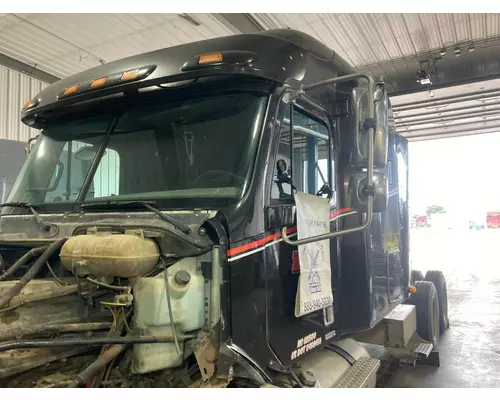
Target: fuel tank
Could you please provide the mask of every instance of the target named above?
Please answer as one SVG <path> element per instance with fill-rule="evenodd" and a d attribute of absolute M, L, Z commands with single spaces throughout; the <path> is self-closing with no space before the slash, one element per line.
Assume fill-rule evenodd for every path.
<path fill-rule="evenodd" d="M 352 338 L 342 339 L 313 352 L 307 356 L 300 362 L 303 373 L 299 378 L 305 386 L 312 386 L 326 388 L 374 388 L 376 385 L 376 374 L 380 365 L 380 361 L 371 357 L 365 348 Z"/>

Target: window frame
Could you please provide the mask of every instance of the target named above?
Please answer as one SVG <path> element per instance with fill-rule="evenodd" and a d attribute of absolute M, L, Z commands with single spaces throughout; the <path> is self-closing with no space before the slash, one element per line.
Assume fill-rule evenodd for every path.
<path fill-rule="evenodd" d="M 268 201 L 271 206 L 279 206 L 294 205 L 293 197 L 284 199 L 273 198 L 272 191 L 276 184 L 274 180 L 276 176 L 276 163 L 278 159 L 279 145 L 281 137 L 281 130 L 283 126 L 283 120 L 286 118 L 290 119 L 290 111 L 297 112 L 308 118 L 313 120 L 322 125 L 326 128 L 328 135 L 327 145 L 328 151 L 327 173 L 326 180 L 329 185 L 331 190 L 335 192 L 334 165 L 334 130 L 327 115 L 322 110 L 317 107 L 309 107 L 300 103 L 288 103 L 282 102 L 283 112 L 281 123 L 275 125 L 275 129 L 279 130 L 278 135 L 277 142 L 272 165 L 271 183 L 268 195 Z M 293 178 L 293 144 L 290 153 L 290 165 Z M 293 128 L 295 124 L 292 118 L 291 124 Z M 289 133 L 293 135 L 293 129 Z M 331 197 L 333 201 L 334 196 Z"/>

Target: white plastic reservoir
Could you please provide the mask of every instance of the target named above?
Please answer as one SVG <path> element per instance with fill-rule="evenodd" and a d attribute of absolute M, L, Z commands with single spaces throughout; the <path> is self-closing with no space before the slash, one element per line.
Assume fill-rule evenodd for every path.
<path fill-rule="evenodd" d="M 171 266 L 167 270 L 173 317 L 178 335 L 203 328 L 204 323 L 204 280 L 197 258 L 186 258 Z M 166 294 L 164 273 L 162 272 L 154 277 L 140 278 L 133 288 L 134 298 L 134 326 L 140 329 L 142 335 L 172 335 L 172 330 Z M 181 354 L 177 353 L 175 343 L 134 344 L 134 360 L 132 368 L 134 373 L 146 373 L 162 369 L 176 367 L 182 364 L 184 356 L 184 343 L 179 341 Z"/>

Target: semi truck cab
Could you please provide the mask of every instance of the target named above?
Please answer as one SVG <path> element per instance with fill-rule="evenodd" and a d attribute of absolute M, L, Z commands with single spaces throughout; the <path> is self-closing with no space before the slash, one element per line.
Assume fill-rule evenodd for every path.
<path fill-rule="evenodd" d="M 74 344 L 74 359 L 89 360 L 88 344 L 114 345 L 66 374 L 68 386 L 99 385 L 112 375 L 131 388 L 147 378 L 161 385 L 166 372 L 176 385 L 207 386 L 373 386 L 379 364 L 356 340 L 384 345 L 396 356 L 415 360 L 429 355 L 438 342 L 442 298 L 431 281 L 413 283 L 409 261 L 408 142 L 394 130 L 389 98 L 383 83 L 354 71 L 336 53 L 308 35 L 290 30 L 276 30 L 197 42 L 119 60 L 58 81 L 26 103 L 21 116 L 23 122 L 41 131 L 0 214 L 0 249 L 5 265 L 0 286 L 0 311 L 17 313 L 17 335 L 29 326 L 58 326 L 59 337 L 42 343 L 44 329 L 38 329 L 31 344 L 23 341 L 0 343 L 0 378 L 18 375 L 67 356 L 68 343 Z M 8 358 L 9 351 L 29 346 L 32 363 L 22 367 Z M 82 324 L 85 319 L 94 341 L 60 321 L 61 312 Z M 27 305 L 19 297 L 44 290 Z M 106 337 L 102 323 L 115 320 Z M 96 366 L 106 365 L 104 376 Z M 366 371 L 360 383 L 358 370 Z M 44 382 L 42 370 L 36 384 Z"/>

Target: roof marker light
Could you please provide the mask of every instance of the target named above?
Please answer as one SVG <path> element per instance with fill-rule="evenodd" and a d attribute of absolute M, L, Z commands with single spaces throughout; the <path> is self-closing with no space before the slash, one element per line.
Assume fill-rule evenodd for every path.
<path fill-rule="evenodd" d="M 222 53 L 214 53 L 210 54 L 200 55 L 198 59 L 198 64 L 201 65 L 218 63 L 222 62 L 223 57 Z"/>
<path fill-rule="evenodd" d="M 138 75 L 138 71 L 137 70 L 133 70 L 133 71 L 124 72 L 121 77 L 120 80 L 121 81 L 127 81 L 136 79 Z"/>
<path fill-rule="evenodd" d="M 105 85 L 107 80 L 107 77 L 103 77 L 98 79 L 93 80 L 91 84 L 90 85 L 90 89 L 95 89 L 101 87 Z"/>
<path fill-rule="evenodd" d="M 79 88 L 79 84 L 77 84 L 65 89 L 65 91 L 63 93 L 64 96 L 70 95 L 75 93 L 78 89 Z"/>

